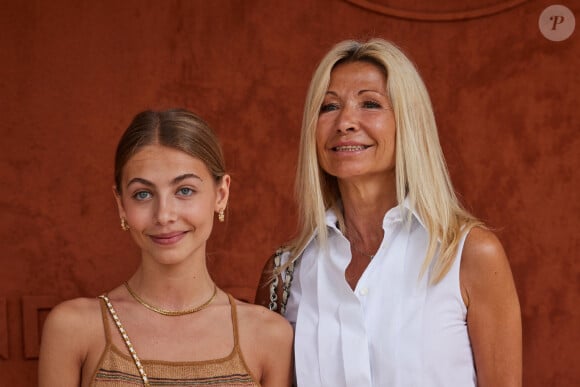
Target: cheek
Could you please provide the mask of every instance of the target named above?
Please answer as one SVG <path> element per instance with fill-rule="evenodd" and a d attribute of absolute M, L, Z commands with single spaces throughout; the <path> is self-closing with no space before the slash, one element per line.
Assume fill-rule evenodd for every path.
<path fill-rule="evenodd" d="M 321 146 L 324 144 L 324 140 L 322 134 L 322 130 L 319 128 L 318 127 L 315 133 L 315 142 L 317 151 L 320 151 Z"/>
<path fill-rule="evenodd" d="M 217 200 L 215 196 L 205 198 L 201 199 L 192 201 L 185 201 L 180 204 L 180 208 L 179 212 L 193 221 L 200 222 L 207 220 L 212 220 L 214 215 L 215 200 Z"/>
<path fill-rule="evenodd" d="M 328 171 L 328 164 L 327 155 L 324 144 L 322 143 L 317 142 L 316 145 L 316 154 L 318 163 L 321 169 L 325 170 L 323 171 Z"/>
<path fill-rule="evenodd" d="M 328 140 L 328 131 L 325 127 L 324 124 L 319 121 L 315 135 L 315 143 L 316 151 L 318 158 L 322 161 L 324 157 L 326 150 L 326 144 Z"/>
<path fill-rule="evenodd" d="M 327 113 L 320 116 L 317 121 L 316 126 L 316 130 L 315 135 L 316 139 L 324 141 L 328 139 L 329 134 L 331 133 L 332 123 L 333 121 L 329 113 Z"/>
<path fill-rule="evenodd" d="M 146 206 L 141 205 L 141 206 L 129 203 L 124 206 L 127 220 L 130 225 L 135 228 L 141 228 L 152 219 L 152 211 Z"/>
<path fill-rule="evenodd" d="M 373 127 L 373 131 L 376 135 L 380 142 L 390 146 L 394 146 L 396 137 L 396 129 L 394 121 L 390 120 L 379 120 L 374 123 Z"/>

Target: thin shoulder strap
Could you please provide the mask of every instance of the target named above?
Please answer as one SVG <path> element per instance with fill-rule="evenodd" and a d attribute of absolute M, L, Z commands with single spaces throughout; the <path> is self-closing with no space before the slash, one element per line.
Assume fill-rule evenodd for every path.
<path fill-rule="evenodd" d="M 239 344 L 238 324 L 237 311 L 236 300 L 231 294 L 227 293 L 228 298 L 230 303 L 231 317 L 233 327 L 234 343 L 234 348 L 232 353 L 235 351 L 239 357 L 247 374 L 249 375 L 257 386 L 261 386 L 261 385 L 248 366 L 243 354 L 242 350 Z"/>
<path fill-rule="evenodd" d="M 107 346 L 111 341 L 111 335 L 108 320 L 107 314 L 108 314 L 105 300 L 101 297 L 99 297 L 101 300 L 100 304 L 102 319 L 103 324 L 104 328 L 106 342 Z"/>
<path fill-rule="evenodd" d="M 101 295 L 100 297 L 105 301 L 106 306 L 122 337 L 129 352 L 132 357 L 140 375 L 143 381 L 144 386 L 149 387 L 150 385 L 146 374 L 142 364 L 125 330 L 122 325 L 120 320 L 114 308 L 107 295 Z"/>
<path fill-rule="evenodd" d="M 234 341 L 234 347 L 239 350 L 239 342 L 238 327 L 237 308 L 235 302 L 236 302 L 234 298 L 231 294 L 227 293 L 230 305 L 231 313 L 231 317 L 233 329 Z"/>

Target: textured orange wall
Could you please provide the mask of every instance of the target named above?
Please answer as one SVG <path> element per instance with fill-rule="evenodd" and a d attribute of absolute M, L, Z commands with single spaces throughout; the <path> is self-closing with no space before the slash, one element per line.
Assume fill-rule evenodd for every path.
<path fill-rule="evenodd" d="M 264 259 L 293 233 L 295 219 L 292 190 L 302 106 L 310 75 L 320 57 L 333 43 L 346 38 L 386 37 L 398 43 L 417 63 L 430 90 L 438 119 L 442 142 L 454 181 L 467 206 L 497 230 L 509 254 L 522 305 L 524 329 L 524 381 L 526 386 L 576 386 L 580 380 L 577 350 L 580 340 L 580 317 L 576 302 L 580 293 L 578 176 L 580 111 L 576 98 L 580 88 L 580 42 L 577 30 L 569 40 L 557 43 L 546 40 L 538 31 L 538 16 L 551 1 L 529 1 L 506 12 L 469 20 L 430 22 L 396 18 L 364 9 L 344 0 L 290 1 L 252 0 L 125 0 L 4 2 L 0 15 L 0 137 L 0 238 L 3 247 L 0 257 L 0 385 L 36 386 L 36 356 L 40 326 L 48 308 L 58 300 L 79 296 L 95 296 L 121 282 L 133 271 L 139 258 L 128 236 L 120 231 L 111 192 L 113 152 L 118 138 L 135 113 L 146 108 L 186 107 L 202 114 L 220 134 L 233 180 L 227 223 L 217 226 L 210 246 L 210 267 L 218 284 L 243 298 L 251 299 Z M 429 13 L 438 10 L 428 1 L 381 1 Z M 580 2 L 563 1 L 579 19 Z M 460 1 L 442 1 L 447 10 L 466 6 Z M 482 6 L 503 1 L 479 1 Z"/>

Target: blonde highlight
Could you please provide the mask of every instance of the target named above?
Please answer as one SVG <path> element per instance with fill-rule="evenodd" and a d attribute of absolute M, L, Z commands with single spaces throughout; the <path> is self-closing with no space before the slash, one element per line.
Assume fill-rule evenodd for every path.
<path fill-rule="evenodd" d="M 405 200 L 416 212 L 428 231 L 429 241 L 420 276 L 424 275 L 432 265 L 431 283 L 437 283 L 445 276 L 454 261 L 461 235 L 471 228 L 483 224 L 462 207 L 453 189 L 440 144 L 432 104 L 426 88 L 415 66 L 399 48 L 386 40 L 375 38 L 363 43 L 352 40 L 343 41 L 334 46 L 323 58 L 314 73 L 306 97 L 301 132 L 295 187 L 295 195 L 298 206 L 298 235 L 289 243 L 290 259 L 280 270 L 284 269 L 298 258 L 314 235 L 320 244 L 325 247 L 328 238 L 324 213 L 330 208 L 335 208 L 340 226 L 344 224 L 344 218 L 337 206 L 340 201 L 340 194 L 334 183 L 336 179 L 322 171 L 317 160 L 315 135 L 319 111 L 334 67 L 339 63 L 361 61 L 371 62 L 384 70 L 387 78 L 387 92 L 392 104 L 396 125 L 396 160 L 397 202 L 401 207 Z"/>

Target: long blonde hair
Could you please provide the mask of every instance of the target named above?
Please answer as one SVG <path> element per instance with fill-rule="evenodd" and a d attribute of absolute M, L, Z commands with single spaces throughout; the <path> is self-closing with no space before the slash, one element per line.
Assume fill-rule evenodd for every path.
<path fill-rule="evenodd" d="M 321 245 L 326 245 L 328 236 L 325 219 L 325 211 L 334 207 L 340 223 L 345 224 L 342 212 L 338 207 L 340 196 L 335 177 L 329 175 L 320 168 L 316 150 L 316 130 L 320 107 L 328 87 L 332 70 L 338 63 L 364 61 L 372 63 L 385 71 L 387 78 L 387 92 L 394 111 L 396 126 L 396 167 L 397 201 L 400 206 L 406 198 L 429 232 L 429 242 L 425 259 L 422 266 L 421 277 L 433 263 L 431 283 L 437 283 L 445 276 L 454 260 L 462 232 L 482 224 L 461 206 L 452 186 L 439 141 L 432 105 L 426 88 L 414 64 L 393 44 L 378 37 L 363 43 L 351 40 L 340 42 L 326 54 L 315 71 L 305 101 L 295 184 L 295 195 L 298 206 L 298 235 L 289 245 L 292 263 L 298 258 L 315 233 Z"/>

